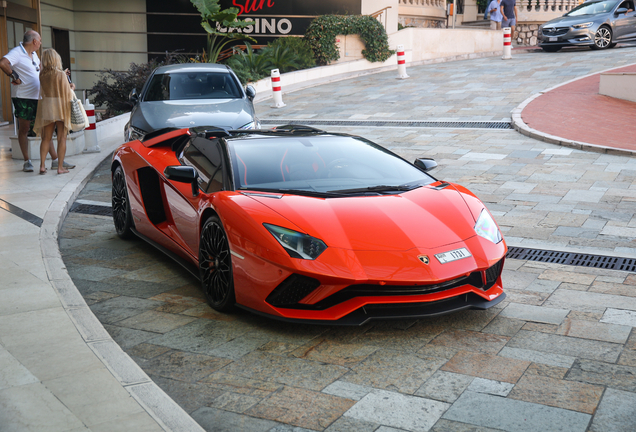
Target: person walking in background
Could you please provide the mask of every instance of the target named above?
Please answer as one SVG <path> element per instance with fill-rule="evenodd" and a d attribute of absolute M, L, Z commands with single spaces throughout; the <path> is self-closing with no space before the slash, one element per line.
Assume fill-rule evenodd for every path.
<path fill-rule="evenodd" d="M 57 166 L 57 174 L 69 173 L 64 161 L 66 150 L 66 136 L 71 126 L 71 101 L 74 96 L 74 85 L 69 82 L 67 75 L 62 69 L 62 63 L 59 54 L 53 49 L 46 49 L 42 55 L 42 68 L 40 72 L 40 102 L 38 103 L 34 129 L 41 138 L 39 174 L 46 174 L 45 161 L 49 146 L 51 146 L 53 132 L 57 127 L 57 137 L 59 162 Z M 52 169 L 56 168 L 52 164 Z"/>
<path fill-rule="evenodd" d="M 518 13 L 517 14 L 516 0 L 501 0 L 501 5 L 500 10 L 503 18 L 502 21 L 502 28 L 511 27 L 511 38 L 514 39 L 515 35 L 515 29 Z"/>
<path fill-rule="evenodd" d="M 503 17 L 500 10 L 501 0 L 492 0 L 488 6 L 487 5 L 487 10 L 489 14 L 490 18 L 490 30 L 501 30 L 502 26 L 501 25 Z"/>

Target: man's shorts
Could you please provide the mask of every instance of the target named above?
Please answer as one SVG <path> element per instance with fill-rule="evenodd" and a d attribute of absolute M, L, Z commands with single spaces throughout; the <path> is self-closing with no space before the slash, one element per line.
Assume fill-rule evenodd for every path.
<path fill-rule="evenodd" d="M 502 28 L 511 27 L 516 25 L 516 20 L 515 18 L 511 18 L 507 20 L 504 19 L 502 22 Z"/>
<path fill-rule="evenodd" d="M 36 117 L 38 101 L 33 99 L 12 98 L 13 105 L 15 110 L 15 117 L 26 120 L 30 121 L 34 121 Z"/>

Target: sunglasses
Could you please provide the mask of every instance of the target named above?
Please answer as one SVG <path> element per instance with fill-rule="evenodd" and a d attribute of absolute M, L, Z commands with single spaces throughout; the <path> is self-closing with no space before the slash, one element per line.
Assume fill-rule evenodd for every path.
<path fill-rule="evenodd" d="M 41 71 L 40 70 L 40 68 L 36 64 L 34 60 L 32 60 L 32 63 L 35 67 L 37 72 Z"/>

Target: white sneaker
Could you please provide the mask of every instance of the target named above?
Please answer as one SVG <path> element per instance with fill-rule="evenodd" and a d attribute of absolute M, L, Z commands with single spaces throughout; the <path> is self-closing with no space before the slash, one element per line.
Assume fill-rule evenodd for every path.
<path fill-rule="evenodd" d="M 34 170 L 33 166 L 30 160 L 28 160 L 24 162 L 23 169 L 24 172 L 33 172 Z"/>

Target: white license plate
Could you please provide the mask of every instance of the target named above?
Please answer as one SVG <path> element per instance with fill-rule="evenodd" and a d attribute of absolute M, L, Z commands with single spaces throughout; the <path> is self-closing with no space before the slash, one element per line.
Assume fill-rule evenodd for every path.
<path fill-rule="evenodd" d="M 556 37 L 550 37 L 549 40 L 550 42 L 554 42 L 558 41 L 558 38 Z"/>
<path fill-rule="evenodd" d="M 466 248 L 461 248 L 452 251 L 436 254 L 435 256 L 441 264 L 445 264 L 454 261 L 473 256 Z"/>

